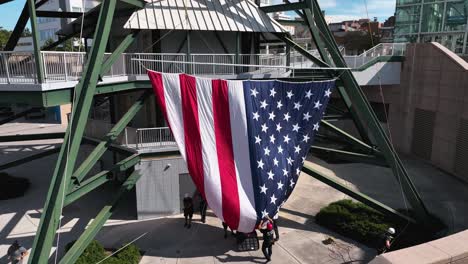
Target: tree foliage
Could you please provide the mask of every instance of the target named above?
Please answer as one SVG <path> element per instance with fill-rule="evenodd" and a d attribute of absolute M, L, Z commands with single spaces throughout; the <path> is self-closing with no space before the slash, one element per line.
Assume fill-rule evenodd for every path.
<path fill-rule="evenodd" d="M 12 32 L 12 31 L 5 29 L 4 28 L 0 26 L 0 50 L 3 50 Z"/>

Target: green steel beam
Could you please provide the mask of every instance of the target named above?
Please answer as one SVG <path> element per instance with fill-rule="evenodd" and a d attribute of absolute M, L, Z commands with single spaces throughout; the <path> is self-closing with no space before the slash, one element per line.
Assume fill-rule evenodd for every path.
<path fill-rule="evenodd" d="M 98 187 L 106 183 L 111 180 L 109 176 L 113 173 L 118 172 L 122 172 L 127 170 L 135 166 L 139 161 L 140 163 L 140 158 L 138 154 L 133 154 L 135 155 L 130 156 L 114 165 L 110 170 L 106 170 L 102 171 L 91 177 L 82 182 L 79 187 L 70 191 L 67 195 L 65 199 L 64 206 L 68 206 L 70 204 L 74 202 L 88 193 L 94 190 Z"/>
<path fill-rule="evenodd" d="M 27 0 L 27 2 L 31 27 L 32 38 L 33 42 L 34 54 L 35 65 L 37 77 L 37 82 L 39 83 L 43 83 L 44 74 L 44 70 L 43 68 L 44 66 L 42 60 L 40 42 L 39 35 L 39 31 L 37 27 L 36 6 L 35 1 L 33 0 Z"/>
<path fill-rule="evenodd" d="M 36 154 L 19 159 L 0 165 L 0 171 L 13 167 L 15 167 L 22 164 L 38 159 L 51 155 L 60 151 L 60 148 L 53 148 Z"/>
<path fill-rule="evenodd" d="M 37 17 L 41 17 L 60 18 L 77 18 L 81 16 L 83 14 L 80 12 L 75 12 L 57 11 L 51 11 L 37 10 L 36 15 L 37 13 Z"/>
<path fill-rule="evenodd" d="M 146 1 L 134 0 L 120 0 L 120 1 L 134 6 L 138 8 L 144 8 L 146 3 L 144 2 Z"/>
<path fill-rule="evenodd" d="M 303 2 L 293 2 L 295 3 L 280 4 L 276 5 L 272 5 L 260 7 L 261 10 L 266 13 L 282 12 L 289 11 L 293 11 L 299 9 L 303 9 L 307 7 L 305 3 Z"/>
<path fill-rule="evenodd" d="M 37 234 L 35 238 L 30 258 L 28 263 L 47 263 L 61 215 L 61 202 L 64 198 L 64 190 L 69 184 L 70 178 L 75 166 L 76 160 L 86 124 L 102 65 L 105 49 L 107 45 L 109 37 L 116 4 L 116 0 L 108 0 L 102 2 L 95 32 L 93 45 L 82 77 L 75 90 L 77 97 L 73 109 L 74 114 L 68 127 L 54 172 L 39 226 Z"/>
<path fill-rule="evenodd" d="M 0 142 L 7 142 L 26 141 L 38 140 L 53 139 L 59 139 L 64 137 L 65 133 L 61 132 L 57 133 L 53 133 L 33 134 L 16 135 L 0 136 Z"/>
<path fill-rule="evenodd" d="M 364 204 L 390 217 L 413 223 L 417 222 L 413 219 L 384 204 L 379 202 L 364 194 L 357 191 L 353 190 L 344 184 L 337 181 L 328 176 L 327 176 L 316 170 L 309 165 L 308 164 L 304 164 L 302 171 L 320 181 L 324 183 L 341 192 L 342 192 Z"/>
<path fill-rule="evenodd" d="M 100 77 L 102 80 L 102 76 L 109 72 L 112 66 L 115 62 L 122 54 L 134 41 L 137 38 L 139 31 L 136 31 L 126 36 L 116 49 L 113 52 L 110 57 L 107 58 L 103 65 L 101 70 Z"/>
<path fill-rule="evenodd" d="M 28 7 L 28 3 L 26 2 L 24 6 L 17 22 L 14 29 L 7 42 L 4 48 L 5 51 L 13 51 L 27 24 L 29 19 Z M 47 0 L 43 0 L 36 3 L 36 8 L 38 8 L 47 2 Z"/>
<path fill-rule="evenodd" d="M 138 89 L 151 89 L 151 85 L 150 81 L 130 81 L 128 82 L 111 83 L 107 84 L 99 84 L 99 85 L 96 89 L 96 94 L 107 94 L 121 92 Z"/>
<path fill-rule="evenodd" d="M 314 5 L 312 0 L 306 0 L 306 3 L 309 8 L 305 9 L 303 12 L 297 11 L 297 12 L 304 20 L 308 22 L 309 27 L 313 40 L 317 47 L 319 53 L 322 59 L 323 60 L 330 65 L 334 64 L 330 57 L 326 49 L 326 46 L 331 47 L 330 43 L 324 38 L 321 37 L 320 31 L 316 24 L 314 17 L 313 10 Z M 359 117 L 354 109 L 353 109 L 351 101 L 347 99 L 347 95 L 344 93 L 342 88 L 338 87 L 338 91 L 346 106 L 349 112 L 353 118 L 353 122 L 357 129 L 361 138 L 365 142 L 371 142 L 367 135 L 367 133 L 360 121 Z"/>
<path fill-rule="evenodd" d="M 136 150 L 129 148 L 116 144 L 109 144 L 108 147 L 108 149 L 114 152 L 119 153 L 123 155 L 132 155 L 139 152 L 136 151 Z M 83 138 L 83 142 L 87 144 L 98 146 L 97 145 L 102 142 L 101 141 L 97 139 L 92 138 L 85 136 Z"/>
<path fill-rule="evenodd" d="M 307 51 L 288 37 L 283 35 L 284 34 L 276 34 L 276 36 L 288 45 L 295 49 L 297 51 L 302 55 L 310 60 L 316 64 L 321 67 L 331 67 L 327 63 L 314 56 Z"/>
<path fill-rule="evenodd" d="M 66 264 L 75 263 L 78 258 L 93 239 L 106 222 L 111 216 L 113 212 L 118 204 L 123 194 L 127 192 L 133 188 L 140 177 L 140 174 L 134 171 L 127 179 L 123 184 L 118 192 L 115 197 L 113 202 L 110 203 L 110 205 L 106 205 L 94 219 L 77 241 L 73 245 L 61 260 L 59 263 L 62 264 Z"/>
<path fill-rule="evenodd" d="M 371 146 L 360 140 L 349 134 L 343 130 L 335 126 L 329 122 L 325 120 L 322 120 L 321 123 L 324 127 L 333 132 L 346 138 L 348 142 L 349 142 L 354 146 L 364 151 L 370 152 L 370 153 L 374 152 L 374 148 Z"/>
<path fill-rule="evenodd" d="M 13 51 L 27 24 L 29 19 L 28 7 L 28 3 L 26 2 L 24 6 L 17 22 L 14 29 L 9 38 L 4 48 L 5 51 Z"/>
<path fill-rule="evenodd" d="M 70 188 L 74 185 L 79 184 L 89 172 L 92 168 L 107 150 L 109 144 L 115 140 L 139 111 L 143 106 L 147 98 L 150 97 L 151 93 L 150 91 L 145 91 L 140 97 L 128 110 L 125 114 L 114 126 L 105 137 L 95 148 L 87 157 L 86 159 L 73 174 L 71 178 L 72 180 L 69 187 Z"/>
<path fill-rule="evenodd" d="M 369 131 L 373 136 L 380 150 L 391 167 L 398 181 L 401 185 L 405 195 L 416 215 L 417 220 L 423 225 L 429 214 L 414 185 L 385 132 L 381 126 L 369 103 L 366 99 L 365 95 L 359 86 L 350 70 L 345 70 L 340 77 L 344 84 L 345 88 L 345 92 L 353 103 L 356 110 L 359 116 L 362 120 L 366 120 Z M 312 0 L 313 4 L 312 8 L 314 13 L 315 21 L 317 26 L 327 42 L 330 43 L 328 50 L 334 62 L 337 67 L 347 67 L 347 66 L 331 33 L 316 0 Z"/>
<path fill-rule="evenodd" d="M 311 146 L 311 150 L 313 153 L 325 155 L 329 158 L 335 158 L 348 161 L 353 162 L 363 163 L 376 165 L 384 167 L 388 167 L 388 165 L 383 158 L 378 156 L 360 153 L 340 150 L 336 149 L 329 148 L 317 146 Z"/>
<path fill-rule="evenodd" d="M 3 4 L 13 1 L 14 0 L 0 0 L 0 5 Z"/>

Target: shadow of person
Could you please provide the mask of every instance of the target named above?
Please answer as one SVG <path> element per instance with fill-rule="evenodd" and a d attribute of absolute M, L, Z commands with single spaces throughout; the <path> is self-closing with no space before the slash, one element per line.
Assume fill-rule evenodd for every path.
<path fill-rule="evenodd" d="M 261 257 L 251 256 L 235 256 L 228 253 L 225 254 L 220 256 L 215 256 L 216 259 L 220 262 L 224 263 L 241 262 L 260 263 L 265 263 L 266 261 L 265 259 Z"/>

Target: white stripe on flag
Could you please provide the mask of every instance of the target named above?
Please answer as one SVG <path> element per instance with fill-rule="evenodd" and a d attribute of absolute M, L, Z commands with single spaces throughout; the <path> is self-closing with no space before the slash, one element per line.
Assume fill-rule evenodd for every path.
<path fill-rule="evenodd" d="M 164 89 L 164 94 L 166 105 L 167 116 L 169 124 L 178 146 L 181 154 L 184 160 L 186 160 L 185 144 L 184 135 L 184 126 L 182 113 L 181 92 L 180 87 L 179 74 L 168 74 L 162 73 L 162 81 Z"/>
<path fill-rule="evenodd" d="M 203 163 L 205 196 L 208 204 L 217 217 L 223 221 L 222 196 L 221 182 L 217 156 L 216 139 L 215 134 L 213 113 L 212 96 L 212 79 L 196 78 L 196 87 L 200 133 L 202 148 L 202 153 Z"/>
<path fill-rule="evenodd" d="M 240 220 L 238 230 L 242 232 L 249 232 L 253 230 L 255 226 L 257 218 L 255 207 L 255 202 L 251 171 L 249 146 L 246 113 L 243 86 L 243 81 L 227 81 L 229 94 L 229 107 L 234 156 L 239 197 L 240 211 Z"/>

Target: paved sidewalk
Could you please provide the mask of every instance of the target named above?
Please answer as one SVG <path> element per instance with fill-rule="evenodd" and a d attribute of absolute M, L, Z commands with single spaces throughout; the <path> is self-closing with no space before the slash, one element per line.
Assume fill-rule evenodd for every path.
<path fill-rule="evenodd" d="M 261 251 L 242 253 L 235 251 L 234 238 L 224 239 L 221 222 L 212 216 L 208 216 L 206 225 L 195 221 L 191 230 L 184 229 L 181 215 L 157 219 L 136 222 L 135 193 L 130 193 L 97 237 L 106 247 L 117 248 L 146 233 L 136 244 L 146 253 L 141 263 L 218 263 L 222 262 L 245 263 L 264 263 Z M 273 263 L 341 263 L 353 260 L 357 263 L 366 263 L 374 257 L 374 250 L 365 247 L 336 235 L 315 224 L 313 216 L 324 206 L 330 202 L 349 197 L 302 173 L 294 192 L 280 213 L 280 225 L 281 239 L 273 248 Z M 44 203 L 57 155 L 53 155 L 7 170 L 12 175 L 30 179 L 32 185 L 24 197 L 6 201 L 0 201 L 0 263 L 6 263 L 6 249 L 16 238 L 27 248 L 31 247 L 39 223 L 41 209 Z M 452 233 L 468 228 L 468 185 L 419 160 L 405 157 L 404 161 L 428 208 L 446 221 Z M 349 186 L 396 208 L 405 207 L 396 180 L 387 168 L 361 164 L 329 164 L 312 157 L 308 157 L 314 167 Z M 59 248 L 60 254 L 67 243 L 75 239 L 90 222 L 100 209 L 107 198 L 115 192 L 116 186 L 109 184 L 91 193 L 81 200 L 64 209 Z M 39 152 L 52 147 L 59 146 L 61 140 L 45 140 L 16 143 L 0 143 L 0 164 Z M 58 132 L 61 128 L 55 125 L 42 127 L 38 124 L 10 124 L 0 127 L 0 135 L 20 133 L 45 133 Z M 341 249 L 321 243 L 329 236 L 335 237 Z M 87 146 L 80 149 L 80 161 L 90 153 L 91 147 Z M 199 219 L 199 215 L 195 215 L 195 220 Z M 100 168 L 94 168 L 95 173 Z"/>

